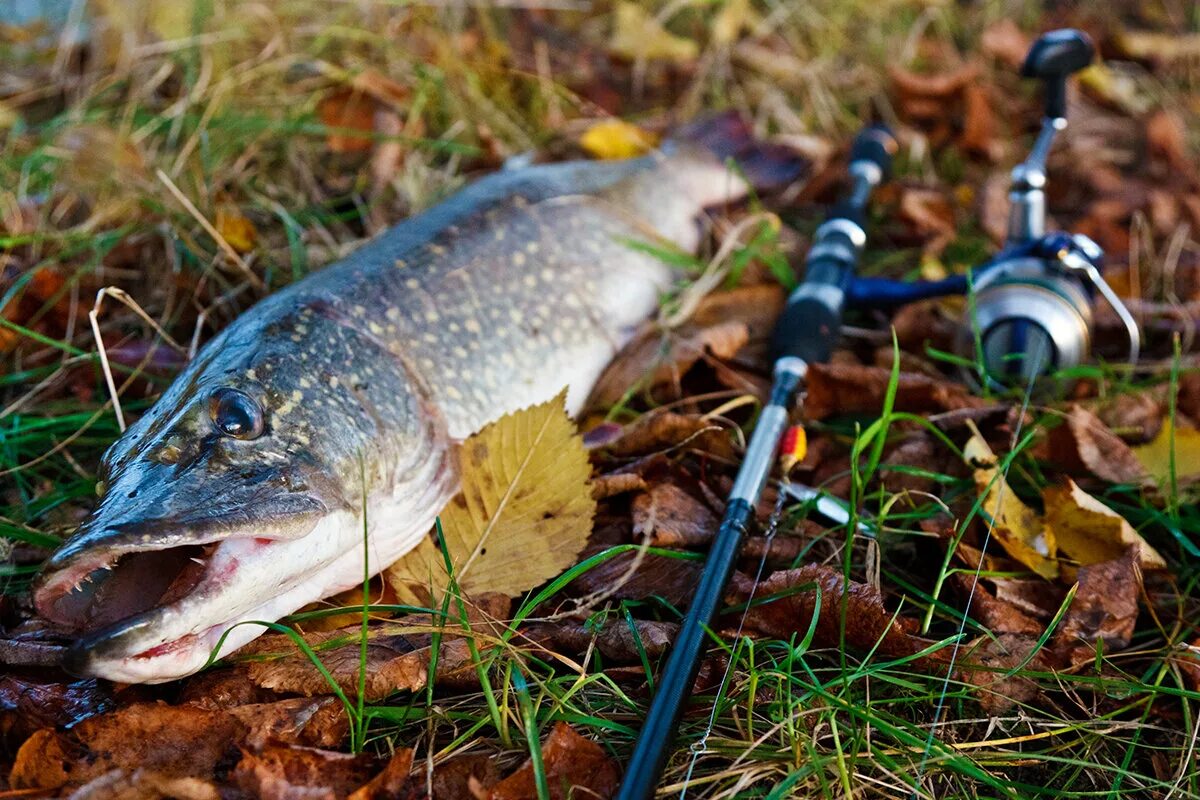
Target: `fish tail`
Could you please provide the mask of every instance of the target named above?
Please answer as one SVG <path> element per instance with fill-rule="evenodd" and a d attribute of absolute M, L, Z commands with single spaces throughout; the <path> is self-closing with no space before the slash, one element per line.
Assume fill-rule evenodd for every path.
<path fill-rule="evenodd" d="M 677 141 L 694 143 L 708 149 L 723 161 L 731 161 L 756 191 L 767 191 L 781 188 L 810 174 L 812 163 L 792 149 L 782 145 L 763 141 L 755 137 L 748 122 L 736 110 L 698 118 L 678 129 L 672 138 Z"/>

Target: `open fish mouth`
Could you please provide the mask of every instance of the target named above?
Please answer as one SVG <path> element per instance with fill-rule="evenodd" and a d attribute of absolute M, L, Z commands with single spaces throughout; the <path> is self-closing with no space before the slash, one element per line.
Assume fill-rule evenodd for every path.
<path fill-rule="evenodd" d="M 312 522 L 311 534 L 288 539 L 223 535 L 220 540 L 171 546 L 126 544 L 109 548 L 89 548 L 52 559 L 35 590 L 34 599 L 39 615 L 76 639 L 64 654 L 63 667 L 72 674 L 128 682 L 157 683 L 193 674 L 215 658 L 229 653 L 264 632 L 256 620 L 275 620 L 315 600 L 362 580 L 361 526 L 356 528 L 352 514 L 334 513 Z"/>
<path fill-rule="evenodd" d="M 207 662 L 225 632 L 239 621 L 227 602 L 217 602 L 237 569 L 253 568 L 253 561 L 266 560 L 271 540 L 238 539 L 157 549 L 89 552 L 44 575 L 34 595 L 39 614 L 77 639 L 64 654 L 63 667 L 75 675 L 147 682 L 197 670 Z"/>

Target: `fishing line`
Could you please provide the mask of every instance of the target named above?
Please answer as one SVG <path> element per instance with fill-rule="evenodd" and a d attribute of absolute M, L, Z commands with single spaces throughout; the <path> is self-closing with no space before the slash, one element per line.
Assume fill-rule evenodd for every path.
<path fill-rule="evenodd" d="M 773 510 L 768 521 L 762 555 L 759 561 L 750 592 L 748 596 L 733 640 L 735 645 L 741 640 L 744 627 L 766 564 L 782 513 L 783 507 L 789 495 L 787 488 L 791 483 L 784 477 Z M 708 721 L 699 739 L 690 746 L 692 756 L 682 784 L 679 796 L 682 800 L 685 796 L 699 757 L 707 751 L 707 743 L 714 728 L 722 692 L 728 684 L 728 680 L 735 663 L 735 651 L 731 649 L 731 654 L 721 680 L 717 698 L 712 707 Z"/>
<path fill-rule="evenodd" d="M 996 502 L 997 515 L 990 515 L 980 550 L 979 560 L 973 573 L 971 585 L 962 614 L 949 661 L 921 759 L 916 773 L 910 798 L 919 798 L 921 783 L 927 769 L 939 722 L 945 708 L 949 687 L 965 633 L 965 629 L 988 549 L 1001 507 L 1004 493 L 1008 487 L 1007 475 L 1015 459 L 1010 458 L 999 478 L 1000 482 Z M 1036 381 L 1031 377 L 1027 383 L 1018 418 L 1010 443 L 1010 452 L 1016 447 L 1022 432 L 1026 414 L 1030 404 Z M 1038 338 L 1032 364 L 1041 363 L 1046 343 Z"/>

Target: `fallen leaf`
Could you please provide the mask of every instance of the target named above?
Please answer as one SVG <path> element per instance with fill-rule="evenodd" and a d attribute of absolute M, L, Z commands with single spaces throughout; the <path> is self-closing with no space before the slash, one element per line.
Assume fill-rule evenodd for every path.
<path fill-rule="evenodd" d="M 143 769 L 126 770 L 117 769 L 96 778 L 80 787 L 69 796 L 69 800 L 159 800 L 164 797 L 173 800 L 218 800 L 221 796 L 216 785 L 209 781 L 191 777 L 174 777 L 155 771 Z"/>
<path fill-rule="evenodd" d="M 724 46 L 731 45 L 737 41 L 742 31 L 755 25 L 759 19 L 748 0 L 724 0 L 718 13 L 712 22 L 710 28 L 710 37 L 714 43 Z"/>
<path fill-rule="evenodd" d="M 616 457 L 644 456 L 682 446 L 704 451 L 729 459 L 735 456 L 728 431 L 717 423 L 698 415 L 681 414 L 664 409 L 656 409 L 641 416 L 622 430 L 619 435 L 602 445 L 608 453 Z"/>
<path fill-rule="evenodd" d="M 662 331 L 656 324 L 649 324 L 618 354 L 605 370 L 593 388 L 588 405 L 603 408 L 616 404 L 633 390 L 649 391 L 662 386 L 675 385 L 708 353 L 719 359 L 729 359 L 749 341 L 749 330 L 743 322 L 728 319 L 709 326 L 687 325 L 677 330 Z"/>
<path fill-rule="evenodd" d="M 417 625 L 410 619 L 408 624 L 385 624 L 370 631 L 367 644 L 365 698 L 373 703 L 399 691 L 418 691 L 426 686 L 431 658 L 429 635 L 411 632 Z M 261 659 L 264 653 L 280 656 L 249 664 L 249 676 L 258 685 L 274 691 L 313 696 L 332 695 L 332 688 L 309 658 L 297 650 L 287 637 L 277 636 L 259 639 L 245 653 Z M 347 696 L 357 696 L 361 659 L 360 628 L 348 628 L 343 630 L 310 634 L 304 638 L 317 652 L 322 664 Z M 471 663 L 470 651 L 464 639 L 451 635 L 441 641 L 435 680 L 449 679 Z"/>
<path fill-rule="evenodd" d="M 1073 405 L 1068 412 L 1064 423 L 1049 432 L 1045 449 L 1047 459 L 1066 470 L 1077 474 L 1086 472 L 1111 483 L 1140 483 L 1145 476 L 1146 470 L 1131 448 L 1105 425 L 1094 413 L 1079 405 Z"/>
<path fill-rule="evenodd" d="M 375 765 L 375 759 L 368 755 L 354 755 L 311 748 L 289 747 L 268 747 L 260 753 L 244 752 L 233 773 L 233 777 L 239 787 L 251 796 L 271 800 L 291 800 L 297 798 L 330 799 L 345 797 L 368 780 Z"/>
<path fill-rule="evenodd" d="M 754 590 L 755 603 L 746 616 L 744 626 L 750 630 L 785 640 L 796 634 L 806 634 L 815 613 L 817 617 L 813 644 L 818 647 L 838 647 L 843 640 L 842 626 L 845 621 L 844 644 L 861 651 L 873 650 L 880 656 L 895 658 L 913 655 L 934 644 L 917 636 L 915 623 L 888 611 L 878 590 L 869 585 L 851 581 L 848 587 L 841 572 L 825 565 L 811 564 L 805 567 L 773 573 Z M 737 573 L 728 594 L 733 602 L 744 603 L 753 587 L 752 579 Z M 934 655 L 917 659 L 912 665 L 926 669 L 932 668 L 939 659 Z"/>
<path fill-rule="evenodd" d="M 624 552 L 608 558 L 590 569 L 570 584 L 570 592 L 575 595 L 603 597 L 615 600 L 627 599 L 642 600 L 653 596 L 662 598 L 673 606 L 684 608 L 690 603 L 702 566 L 694 561 L 654 554 L 643 554 L 635 552 Z M 581 556 L 581 561 L 606 550 L 608 546 L 594 545 L 587 548 Z"/>
<path fill-rule="evenodd" d="M 594 499 L 599 500 L 635 491 L 644 491 L 649 488 L 644 478 L 635 472 L 622 472 L 597 476 L 592 479 L 592 494 Z"/>
<path fill-rule="evenodd" d="M 1177 481 L 1190 481 L 1200 477 L 1200 430 L 1189 428 L 1177 428 L 1165 424 L 1157 435 L 1149 444 L 1133 448 L 1133 453 L 1143 466 L 1144 470 L 1160 488 L 1170 485 L 1172 473 Z"/>
<path fill-rule="evenodd" d="M 560 653 L 569 652 L 582 655 L 593 645 L 606 658 L 621 663 L 639 663 L 643 653 L 650 658 L 656 658 L 668 650 L 678 631 L 677 623 L 635 619 L 631 623 L 623 619 L 615 619 L 598 626 L 569 621 L 530 624 L 522 626 L 521 633 L 523 637 Z"/>
<path fill-rule="evenodd" d="M 367 783 L 349 795 L 348 800 L 389 800 L 402 797 L 406 786 L 409 782 L 413 764 L 414 752 L 412 748 L 400 748 L 395 751 L 382 771 Z"/>
<path fill-rule="evenodd" d="M 330 748 L 341 745 L 349 731 L 349 720 L 344 707 L 336 697 L 292 698 L 266 703 L 247 704 L 229 709 L 229 714 L 245 726 L 246 732 L 242 742 L 253 749 L 259 749 L 270 744 L 299 745 Z"/>
<path fill-rule="evenodd" d="M 1029 634 L 1003 634 L 995 638 L 987 637 L 979 640 L 965 659 L 969 662 L 962 670 L 963 679 L 974 686 L 981 709 L 990 716 L 1005 714 L 1018 705 L 1032 702 L 1041 693 L 1038 684 L 1031 678 L 1018 674 L 1008 674 L 1024 663 L 1027 670 L 1043 667 L 1036 651 L 1039 646 L 1038 634 Z"/>
<path fill-rule="evenodd" d="M 593 157 L 606 160 L 627 159 L 643 155 L 651 150 L 657 143 L 657 137 L 633 124 L 617 119 L 608 119 L 596 123 L 588 127 L 579 140 L 580 146 Z"/>
<path fill-rule="evenodd" d="M 905 187 L 902 193 L 897 211 L 898 217 L 910 225 L 916 236 L 925 241 L 922 251 L 928 255 L 941 253 L 957 234 L 957 228 L 954 217 L 953 209 L 947 196 L 939 190 L 920 187 Z M 980 131 L 974 135 L 983 135 Z"/>
<path fill-rule="evenodd" d="M 1124 518 L 1084 491 L 1068 478 L 1065 485 L 1047 487 L 1043 492 L 1046 527 L 1051 530 L 1058 548 L 1081 565 L 1095 564 L 1119 558 L 1132 548 L 1138 553 L 1141 569 L 1164 569 L 1168 566 L 1162 556 L 1140 536 Z"/>
<path fill-rule="evenodd" d="M 613 54 L 631 61 L 659 60 L 683 64 L 691 62 L 698 58 L 699 48 L 696 42 L 673 34 L 666 30 L 661 21 L 638 3 L 623 0 L 616 5 L 613 31 L 608 47 Z"/>
<path fill-rule="evenodd" d="M 322 125 L 329 129 L 326 134 L 326 142 L 330 151 L 336 153 L 349 153 L 364 152 L 372 149 L 376 106 L 375 100 L 358 90 L 348 87 L 339 87 L 326 94 L 317 105 L 317 115 Z"/>
<path fill-rule="evenodd" d="M 614 795 L 619 785 L 620 770 L 600 745 L 576 733 L 568 724 L 559 722 L 541 744 L 542 763 L 550 798 L 554 800 L 589 797 L 607 798 Z M 527 800 L 538 796 L 533 763 L 527 760 L 516 771 L 491 788 L 486 797 L 490 800 Z"/>
<path fill-rule="evenodd" d="M 254 249 L 257 238 L 257 230 L 251 221 L 242 215 L 234 208 L 219 206 L 216 213 L 215 226 L 218 232 L 233 249 L 240 253 L 247 253 Z"/>
<path fill-rule="evenodd" d="M 1020 634 L 1038 637 L 1044 630 L 1044 625 L 1011 603 L 1001 600 L 992 593 L 988 591 L 982 580 L 977 579 L 973 574 L 958 571 L 953 574 L 954 584 L 964 598 L 964 609 L 969 607 L 971 616 L 976 619 L 991 632 L 999 634 Z"/>
<path fill-rule="evenodd" d="M 983 499 L 980 511 L 983 522 L 991 528 L 992 534 L 1009 555 L 1044 578 L 1051 579 L 1057 577 L 1059 568 L 1055 555 L 1056 547 L 1053 531 L 1047 528 L 1037 513 L 1022 502 L 997 467 L 998 460 L 982 436 L 975 434 L 964 445 L 963 458 L 967 465 L 973 468 L 976 487 Z"/>
<path fill-rule="evenodd" d="M 976 84 L 970 84 L 964 88 L 963 96 L 964 110 L 963 128 L 958 140 L 960 145 L 968 151 L 991 157 L 996 154 L 994 145 L 995 125 L 993 106 L 986 89 Z"/>
<path fill-rule="evenodd" d="M 466 595 L 493 593 L 515 596 L 555 576 L 574 563 L 586 540 L 597 505 L 587 484 L 591 469 L 581 438 L 566 413 L 560 398 L 507 415 L 464 442 L 458 453 L 461 491 L 441 513 L 441 537 L 457 584 Z M 431 535 L 386 572 L 386 581 L 402 602 L 419 604 L 440 595 L 450 583 L 442 548 Z"/>
<path fill-rule="evenodd" d="M 880 412 L 892 374 L 890 369 L 846 364 L 811 364 L 808 371 L 805 411 L 809 419 L 819 420 L 837 414 Z M 972 396 L 963 385 L 933 378 L 923 374 L 902 372 L 899 376 L 895 402 L 896 411 L 917 412 L 946 411 L 967 408 L 982 408 L 990 404 L 985 400 Z"/>
<path fill-rule="evenodd" d="M 1023 63 L 1031 45 L 1031 39 L 1009 18 L 1005 17 L 987 26 L 980 38 L 981 49 L 987 54 L 1002 62 L 1007 69 L 1018 70 Z"/>
<path fill-rule="evenodd" d="M 719 526 L 720 518 L 703 503 L 674 483 L 664 481 L 652 485 L 649 490 L 636 496 L 632 502 L 633 528 L 635 536 L 647 537 L 651 545 L 671 547 L 689 547 L 709 542 Z"/>
<path fill-rule="evenodd" d="M 498 760 L 490 755 L 476 753 L 470 753 L 454 756 L 435 764 L 431 780 L 432 790 L 428 795 L 433 798 L 450 798 L 454 800 L 458 798 L 477 800 L 479 794 L 486 796 L 486 790 L 498 783 L 501 777 Z M 426 782 L 421 781 L 422 793 Z"/>
<path fill-rule="evenodd" d="M 17 674 L 0 675 L 0 716 L 5 731 L 24 737 L 30 735 L 39 728 L 68 728 L 91 716 L 107 712 L 114 707 L 115 702 L 110 686 L 92 679 L 63 682 Z"/>
<path fill-rule="evenodd" d="M 10 779 L 13 786 L 19 788 L 36 787 L 52 789 L 67 784 L 81 784 L 117 769 L 128 771 L 144 768 L 171 777 L 209 777 L 226 756 L 241 733 L 241 725 L 226 712 L 206 710 L 193 706 L 169 706 L 160 702 L 130 705 L 113 712 L 86 719 L 67 732 L 40 731 L 24 743 L 16 755 Z"/>
<path fill-rule="evenodd" d="M 1192 691 L 1200 693 L 1200 638 L 1196 638 L 1190 645 L 1181 645 L 1181 653 L 1176 660 L 1180 667 L 1182 672 Z"/>
<path fill-rule="evenodd" d="M 1131 641 L 1138 612 L 1138 600 L 1142 587 L 1142 572 L 1139 566 L 1137 548 L 1130 548 L 1125 554 L 1116 559 L 1081 567 L 1078 574 L 1078 587 L 1073 601 L 1050 644 L 1072 664 L 1085 663 L 1093 658 L 1098 642 L 1103 642 L 1104 652 L 1123 650 Z"/>

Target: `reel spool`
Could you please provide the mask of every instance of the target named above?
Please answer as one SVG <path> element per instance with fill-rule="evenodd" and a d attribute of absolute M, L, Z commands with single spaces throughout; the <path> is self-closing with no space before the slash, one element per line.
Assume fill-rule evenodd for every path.
<path fill-rule="evenodd" d="M 1038 392 L 1060 388 L 1049 376 L 1085 363 L 1091 354 L 1094 303 L 1097 293 L 1112 306 L 1125 325 L 1129 338 L 1129 361 L 1134 364 L 1139 356 L 1140 336 L 1135 320 L 1099 272 L 1104 251 L 1087 236 L 1045 232 L 1046 160 L 1056 133 L 1066 128 L 1066 79 L 1091 63 L 1095 50 L 1089 38 L 1078 30 L 1056 30 L 1043 35 L 1030 47 L 1021 74 L 1044 81 L 1045 113 L 1040 133 L 1028 158 L 1012 171 L 1008 240 L 1004 250 L 989 263 L 973 271 L 975 296 L 969 315 L 960 329 L 958 353 L 978 364 L 979 370 L 963 369 L 969 382 L 996 390 L 1035 383 Z"/>

